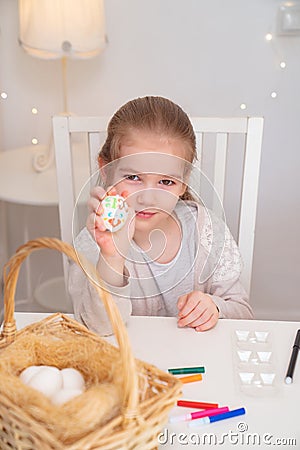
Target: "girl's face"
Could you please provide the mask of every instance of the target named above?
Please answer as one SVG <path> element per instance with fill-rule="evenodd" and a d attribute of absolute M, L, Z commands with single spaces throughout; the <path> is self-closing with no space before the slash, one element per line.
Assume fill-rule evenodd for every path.
<path fill-rule="evenodd" d="M 184 192 L 186 187 L 183 181 L 187 161 L 185 160 L 186 150 L 185 144 L 180 140 L 144 131 L 134 131 L 124 139 L 121 145 L 119 158 L 116 162 L 114 174 L 114 184 L 119 195 L 124 191 L 128 192 L 127 202 L 135 211 L 136 220 L 135 225 L 136 230 L 149 231 L 166 224 L 177 203 L 178 199 Z"/>

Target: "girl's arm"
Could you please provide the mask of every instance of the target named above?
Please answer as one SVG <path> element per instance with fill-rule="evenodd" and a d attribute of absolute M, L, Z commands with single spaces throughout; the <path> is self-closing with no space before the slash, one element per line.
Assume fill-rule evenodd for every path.
<path fill-rule="evenodd" d="M 213 283 L 211 288 L 210 295 L 219 310 L 219 318 L 240 319 L 253 319 L 253 312 L 251 307 L 248 302 L 248 297 L 246 292 L 240 282 L 238 278 L 233 277 L 233 278 L 227 281 L 217 281 Z"/>
<path fill-rule="evenodd" d="M 95 289 L 91 284 L 89 280 L 88 268 L 84 267 L 83 263 L 81 268 L 76 264 L 71 262 L 69 267 L 68 288 L 73 305 L 75 318 L 93 331 L 101 335 L 108 335 L 112 334 L 112 329 L 103 304 L 98 294 Z M 125 268 L 125 272 L 123 277 L 124 281 L 121 286 L 114 286 L 106 282 L 107 289 L 112 293 L 114 300 L 118 307 L 124 322 L 127 322 L 131 314 L 132 309 L 130 297 L 130 288 L 128 275 Z M 76 238 L 75 243 L 76 250 L 86 258 L 93 266 L 97 266 L 99 259 L 99 248 L 91 236 L 87 229 L 83 229 Z"/>
<path fill-rule="evenodd" d="M 104 306 L 97 292 L 83 271 L 81 267 L 74 263 L 71 263 L 69 268 L 68 289 L 72 300 L 75 319 L 86 326 L 91 330 L 103 336 L 112 335 L 113 331 Z M 132 311 L 132 307 L 130 299 L 130 288 L 129 284 L 119 288 L 112 286 L 106 284 L 107 288 L 112 294 L 115 302 L 121 314 L 123 321 L 127 324 Z"/>

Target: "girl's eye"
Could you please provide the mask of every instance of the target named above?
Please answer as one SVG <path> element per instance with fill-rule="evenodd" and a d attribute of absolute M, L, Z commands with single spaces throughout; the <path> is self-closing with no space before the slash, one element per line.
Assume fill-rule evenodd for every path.
<path fill-rule="evenodd" d="M 165 179 L 164 180 L 160 180 L 160 182 L 159 183 L 164 185 L 165 186 L 170 186 L 175 185 L 175 182 L 171 180 Z"/>
<path fill-rule="evenodd" d="M 128 175 L 124 177 L 126 178 L 125 179 L 132 181 L 139 181 L 139 177 L 136 175 Z"/>

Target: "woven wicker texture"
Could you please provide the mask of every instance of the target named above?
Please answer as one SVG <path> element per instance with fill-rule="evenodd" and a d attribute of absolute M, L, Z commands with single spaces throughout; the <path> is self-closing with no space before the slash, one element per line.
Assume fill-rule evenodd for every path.
<path fill-rule="evenodd" d="M 76 321 L 58 312 L 17 332 L 14 317 L 14 300 L 17 281 L 21 264 L 28 255 L 34 251 L 43 248 L 54 249 L 62 252 L 79 264 L 78 256 L 72 246 L 54 238 L 41 238 L 29 242 L 18 249 L 4 268 L 4 304 L 5 308 L 3 330 L 0 337 L 0 450 L 12 449 L 21 450 L 91 450 L 152 449 L 157 448 L 157 436 L 166 421 L 169 410 L 173 407 L 181 393 L 181 384 L 175 377 L 133 357 L 127 332 L 118 310 L 111 296 L 104 288 L 94 268 L 90 267 L 91 281 L 104 304 L 118 343 L 118 348 L 114 346 Z M 31 365 L 52 365 L 59 368 L 72 367 L 78 369 L 84 377 L 86 386 L 85 392 L 60 406 L 56 406 L 44 395 L 24 384 L 19 378 L 21 371 Z"/>

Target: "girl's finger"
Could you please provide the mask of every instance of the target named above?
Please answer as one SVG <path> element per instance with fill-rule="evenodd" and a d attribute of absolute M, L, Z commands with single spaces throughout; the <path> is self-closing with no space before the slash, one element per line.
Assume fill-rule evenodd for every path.
<path fill-rule="evenodd" d="M 183 317 L 179 319 L 178 324 L 181 327 L 187 326 L 191 326 L 192 323 L 195 322 L 199 321 L 202 314 L 202 311 L 197 308 L 198 304 L 194 309 L 190 311 L 190 313 Z"/>
<path fill-rule="evenodd" d="M 94 197 L 90 197 L 87 203 L 87 205 L 89 213 L 95 212 L 97 215 L 101 215 L 103 211 L 103 209 L 99 200 Z"/>
<path fill-rule="evenodd" d="M 116 188 L 113 186 L 109 186 L 106 193 L 106 196 L 112 196 L 117 194 Z"/>
<path fill-rule="evenodd" d="M 102 218 L 93 213 L 88 216 L 86 223 L 87 228 L 89 231 L 97 229 L 100 231 L 106 231 L 106 227 Z"/>
<path fill-rule="evenodd" d="M 125 191 L 122 191 L 121 196 L 125 198 L 125 199 L 129 196 L 129 192 L 127 190 L 123 190 Z"/>
<path fill-rule="evenodd" d="M 102 203 L 100 203 L 95 211 L 95 214 L 98 216 L 102 216 L 102 215 L 104 211 L 103 206 L 100 204 Z"/>
<path fill-rule="evenodd" d="M 204 325 L 206 322 L 210 320 L 213 315 L 213 311 L 209 310 L 210 309 L 206 309 L 201 313 L 203 314 L 199 314 L 198 318 L 192 322 L 191 322 L 188 324 L 189 326 L 194 328 L 198 326 Z"/>
<path fill-rule="evenodd" d="M 188 296 L 187 294 L 180 296 L 177 303 L 177 307 L 180 313 L 180 311 L 181 311 L 183 307 L 186 303 Z"/>
<path fill-rule="evenodd" d="M 185 317 L 193 310 L 194 310 L 200 301 L 200 300 L 197 295 L 188 295 L 188 297 L 184 305 L 181 309 L 178 315 L 180 317 Z"/>
<path fill-rule="evenodd" d="M 102 218 L 98 216 L 96 216 L 95 219 L 95 223 L 96 227 L 98 230 L 103 232 L 106 231 L 106 226 Z"/>
<path fill-rule="evenodd" d="M 218 321 L 218 318 L 216 314 L 213 314 L 209 320 L 203 324 L 200 325 L 196 327 L 195 328 L 196 331 L 206 331 L 214 327 Z"/>
<path fill-rule="evenodd" d="M 90 192 L 90 197 L 93 197 L 97 199 L 97 200 L 101 200 L 102 197 L 105 196 L 106 192 L 103 188 L 99 186 L 96 186 L 92 188 Z"/>

